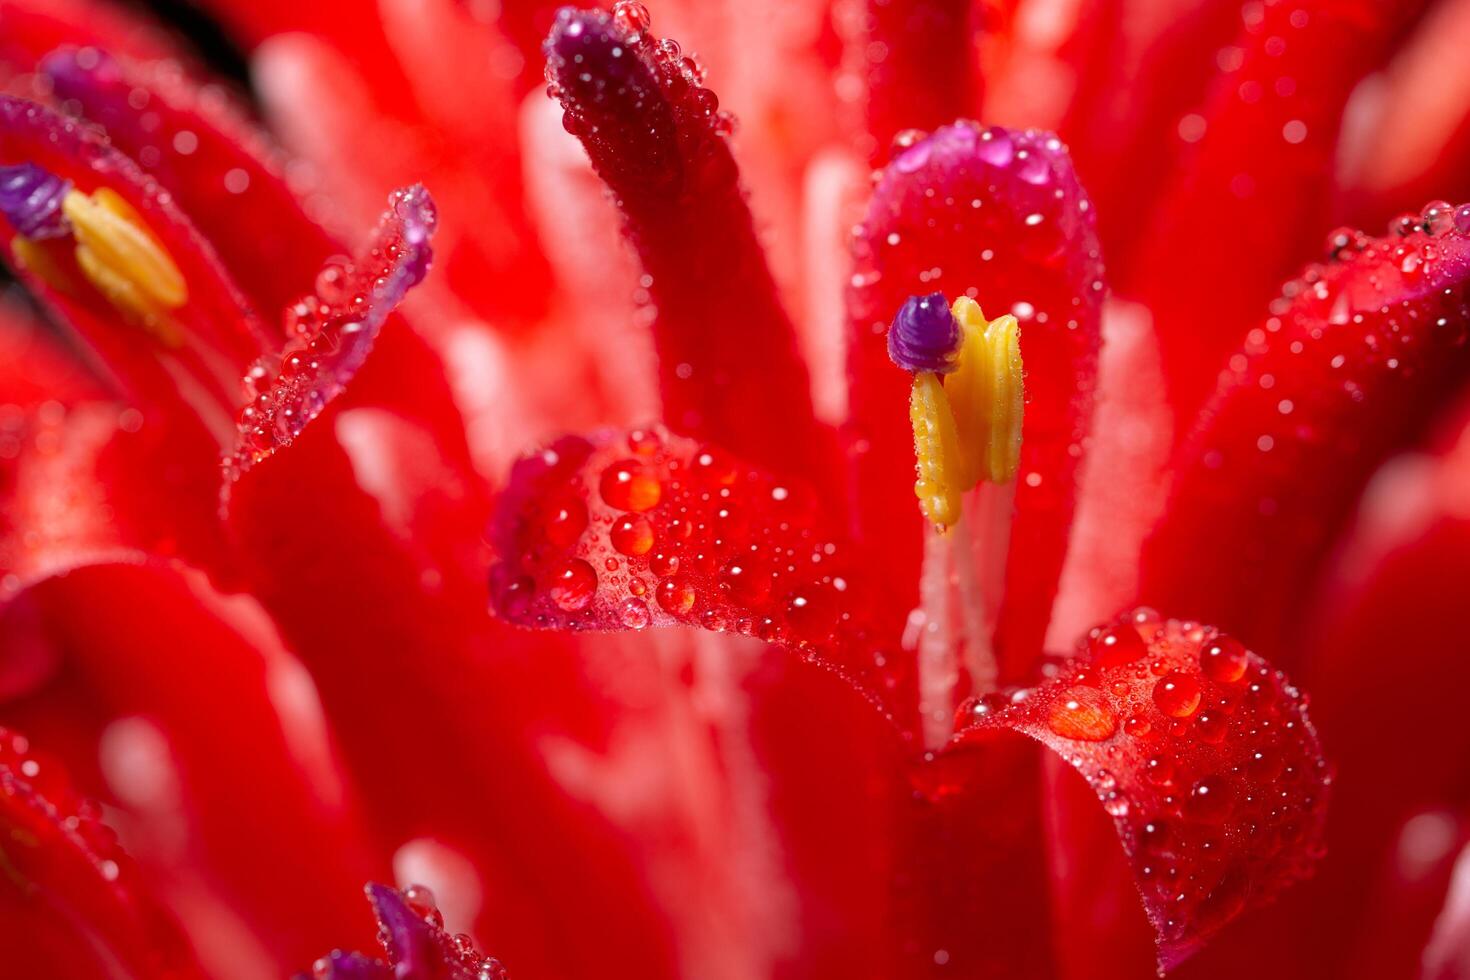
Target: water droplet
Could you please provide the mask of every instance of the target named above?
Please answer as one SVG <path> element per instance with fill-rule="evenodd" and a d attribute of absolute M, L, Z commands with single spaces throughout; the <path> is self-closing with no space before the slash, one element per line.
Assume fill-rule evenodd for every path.
<path fill-rule="evenodd" d="M 1053 732 L 1065 738 L 1083 741 L 1100 741 L 1113 737 L 1117 727 L 1117 719 L 1106 695 L 1092 688 L 1074 687 L 1060 695 L 1050 708 L 1048 716 L 1048 725 Z"/>
<path fill-rule="evenodd" d="M 1224 634 L 1220 634 L 1201 648 L 1199 658 L 1202 671 L 1210 679 L 1223 684 L 1232 684 L 1240 680 L 1245 674 L 1248 664 L 1248 656 L 1244 645 L 1234 638 Z"/>
<path fill-rule="evenodd" d="M 1217 823 L 1223 821 L 1229 814 L 1233 806 L 1232 793 L 1228 784 L 1221 778 L 1212 776 L 1204 778 L 1195 783 L 1184 806 L 1185 812 L 1189 818 L 1204 822 Z"/>
<path fill-rule="evenodd" d="M 692 610 L 697 598 L 695 591 L 689 583 L 680 577 L 665 578 L 659 583 L 656 592 L 659 605 L 673 616 L 685 616 Z"/>
<path fill-rule="evenodd" d="M 1187 718 L 1197 710 L 1201 695 L 1199 682 L 1195 677 L 1177 670 L 1169 670 L 1155 684 L 1153 690 L 1153 700 L 1165 714 L 1175 718 Z"/>
<path fill-rule="evenodd" d="M 565 562 L 553 570 L 549 580 L 548 593 L 556 605 L 564 611 L 573 612 L 583 610 L 590 604 L 598 585 L 597 574 L 590 564 L 583 560 L 574 558 Z"/>
<path fill-rule="evenodd" d="M 662 495 L 662 487 L 659 481 L 634 460 L 626 460 L 611 464 L 605 469 L 600 479 L 599 486 L 601 495 L 608 504 L 620 510 L 639 512 L 650 510 L 658 504 Z"/>
<path fill-rule="evenodd" d="M 1122 666 L 1136 662 L 1148 653 L 1148 646 L 1134 627 L 1128 624 L 1118 624 L 1103 629 L 1089 639 L 1089 650 L 1095 662 L 1104 667 Z"/>
<path fill-rule="evenodd" d="M 646 604 L 642 599 L 631 597 L 624 600 L 619 608 L 619 616 L 623 625 L 631 629 L 638 630 L 646 628 L 652 619 Z"/>
<path fill-rule="evenodd" d="M 614 548 L 624 555 L 639 556 L 646 554 L 652 549 L 655 539 L 652 527 L 646 518 L 635 514 L 626 514 L 619 518 L 615 519 L 609 533 L 610 541 Z"/>

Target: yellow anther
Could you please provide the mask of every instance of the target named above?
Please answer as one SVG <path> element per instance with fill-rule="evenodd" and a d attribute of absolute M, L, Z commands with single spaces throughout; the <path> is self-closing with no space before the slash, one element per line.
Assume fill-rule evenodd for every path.
<path fill-rule="evenodd" d="M 945 377 L 926 372 L 915 373 L 911 392 L 910 417 L 914 432 L 918 479 L 914 488 L 925 517 L 942 531 L 959 521 L 964 494 L 984 481 L 1003 483 L 1014 479 L 1018 468 L 1024 409 L 1023 367 L 1019 347 L 1019 328 L 1015 316 L 1006 315 L 987 322 L 978 304 L 967 297 L 959 297 L 950 309 L 964 332 L 955 371 Z"/>
<path fill-rule="evenodd" d="M 939 375 L 921 371 L 914 376 L 910 404 L 910 416 L 914 433 L 918 478 L 914 488 L 922 510 L 928 520 L 942 530 L 952 526 L 959 520 L 963 493 L 970 487 L 965 481 L 956 422 Z"/>
<path fill-rule="evenodd" d="M 152 234 L 137 211 L 115 192 L 105 186 L 88 195 L 76 190 L 69 191 L 63 199 L 62 210 L 77 241 L 76 255 L 79 266 L 90 282 L 121 310 L 141 317 L 148 326 L 157 329 L 161 323 L 160 311 L 178 308 L 188 300 L 187 284 L 182 274 L 163 246 Z"/>
<path fill-rule="evenodd" d="M 1024 410 L 1023 368 L 1020 351 L 1018 322 L 1014 316 L 1004 315 L 988 323 L 977 302 L 961 295 L 950 307 L 964 333 L 957 370 L 947 377 L 945 387 L 959 434 L 959 442 L 966 467 L 966 481 L 971 487 L 982 481 L 1001 483 L 1014 479 L 1018 468 Z"/>

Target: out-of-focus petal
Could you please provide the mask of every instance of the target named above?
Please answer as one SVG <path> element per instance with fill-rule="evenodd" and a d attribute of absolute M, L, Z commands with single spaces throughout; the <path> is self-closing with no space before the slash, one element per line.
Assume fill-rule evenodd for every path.
<path fill-rule="evenodd" d="M 798 356 L 793 328 L 779 298 L 754 229 L 727 137 L 730 122 L 694 61 L 680 56 L 677 43 L 652 36 L 642 5 L 626 4 L 614 15 L 593 11 L 563 11 L 547 43 L 549 77 L 564 109 L 564 125 L 583 141 L 598 173 L 615 194 L 644 267 L 648 293 L 656 312 L 653 324 L 666 420 L 675 430 L 713 440 L 758 463 L 820 483 L 830 481 L 829 452 L 813 416 L 807 373 Z"/>
<path fill-rule="evenodd" d="M 876 162 L 886 161 L 894 138 L 905 131 L 928 130 L 972 114 L 978 93 L 974 69 L 975 55 L 972 4 L 966 0 L 850 0 L 838 8 L 846 47 L 846 70 L 866 84 L 863 105 L 868 144 L 859 149 Z"/>
<path fill-rule="evenodd" d="M 983 755 L 1000 734 L 1021 733 L 1049 747 L 1081 774 L 1113 821 L 1136 878 L 1146 912 L 1158 935 L 1161 968 L 1181 962 L 1246 908 L 1267 901 L 1308 872 L 1320 854 L 1330 775 L 1301 696 L 1284 676 L 1232 638 L 1208 628 L 1139 611 L 1093 632 L 1089 655 L 1061 667 L 1057 676 L 1012 704 L 997 698 L 978 702 L 939 765 L 954 778 L 934 781 L 931 792 L 961 792 L 969 754 Z"/>
<path fill-rule="evenodd" d="M 2 294 L 0 298 L 0 407 L 0 411 L 12 415 L 18 410 L 32 409 L 47 401 L 54 401 L 64 405 L 103 397 L 103 392 L 97 378 L 74 351 L 69 350 L 29 305 L 17 294 Z M 0 448 L 0 457 L 9 458 L 19 451 L 18 447 Z"/>
<path fill-rule="evenodd" d="M 1025 680 L 1040 650 L 1066 549 L 1082 447 L 1091 422 L 1104 284 L 1093 213 L 1061 143 L 1050 134 L 978 127 L 964 122 L 943 128 L 904 151 L 884 170 L 858 234 L 850 309 L 854 472 L 859 542 L 878 551 L 898 590 L 918 580 L 921 521 L 912 493 L 913 439 L 907 412 L 909 378 L 888 361 L 884 337 L 888 323 L 908 296 L 940 291 L 951 298 L 969 294 L 992 316 L 1013 312 L 1019 319 L 1026 376 L 1026 406 L 1015 508 L 996 643 L 1005 681 Z"/>
<path fill-rule="evenodd" d="M 441 281 L 455 301 L 503 331 L 515 333 L 536 327 L 550 300 L 548 268 L 525 211 L 518 159 L 515 77 L 523 58 L 508 47 L 496 23 L 470 7 L 444 0 L 418 5 L 380 0 L 378 17 L 354 17 L 387 31 L 388 52 L 378 61 L 363 48 L 334 46 L 328 37 L 295 32 L 271 38 L 255 53 L 254 66 L 267 115 L 289 149 L 316 168 L 319 184 L 316 200 L 346 228 L 362 226 L 377 210 L 384 188 L 420 181 L 431 187 L 443 207 Z M 416 327 L 428 337 L 437 337 L 446 327 L 425 303 Z M 374 145 L 378 152 L 364 157 L 357 147 Z"/>
<path fill-rule="evenodd" d="M 1310 586 L 1321 557 L 1346 518 L 1368 476 L 1389 453 L 1415 437 L 1464 380 L 1470 367 L 1470 234 L 1454 229 L 1450 210 L 1430 208 L 1419 225 L 1382 240 L 1343 231 L 1330 243 L 1337 258 L 1308 268 L 1272 305 L 1267 320 L 1247 335 L 1241 352 L 1229 358 L 1215 393 L 1182 444 L 1166 511 L 1143 556 L 1143 600 L 1189 612 L 1269 648 L 1283 663 L 1291 651 L 1277 648 L 1289 611 Z"/>
<path fill-rule="evenodd" d="M 1470 975 L 1470 843 L 1461 852 L 1455 864 L 1449 892 L 1424 954 L 1422 980 L 1463 980 Z"/>
<path fill-rule="evenodd" d="M 147 424 L 139 411 L 107 403 L 87 403 L 68 409 L 54 403 L 0 423 L 0 438 L 14 450 L 12 458 L 0 462 L 0 602 L 33 582 L 97 560 L 141 560 L 144 554 L 188 557 L 220 572 L 225 546 L 210 498 L 217 487 L 217 470 L 212 461 L 178 457 L 164 428 Z"/>
<path fill-rule="evenodd" d="M 156 178 L 214 247 L 254 307 L 268 323 L 292 301 L 335 247 L 319 225 L 307 216 L 283 177 L 280 155 L 221 84 L 197 84 L 173 61 L 123 62 L 98 49 L 67 47 L 47 55 L 38 65 L 55 101 L 105 128 L 110 141 Z"/>
<path fill-rule="evenodd" d="M 90 715 L 97 731 L 88 756 L 99 761 L 102 782 L 92 792 L 109 794 L 120 809 L 114 821 L 159 897 L 170 904 L 212 972 L 230 964 L 243 975 L 280 974 L 333 938 L 347 939 L 358 921 L 338 900 L 387 863 L 371 859 L 362 821 L 343 779 L 309 676 L 285 648 L 258 606 L 246 597 L 221 595 L 197 572 L 156 562 L 144 565 L 101 564 L 38 583 L 23 598 L 34 616 L 3 620 L 7 642 L 32 632 L 60 657 L 58 677 L 31 695 L 5 705 L 11 716 L 31 717 L 38 733 L 56 726 L 74 703 Z M 235 947 L 235 936 L 221 920 L 255 932 L 267 962 L 252 962 L 253 949 Z"/>
<path fill-rule="evenodd" d="M 1458 201 L 1470 198 L 1470 181 L 1465 176 L 1470 158 L 1470 68 L 1457 55 L 1456 41 L 1470 31 L 1470 2 L 1448 0 L 1433 6 L 1383 71 L 1360 84 L 1348 106 L 1337 175 L 1348 212 L 1355 222 L 1375 226 L 1429 199 L 1443 197 Z"/>
<path fill-rule="evenodd" d="M 0 76 L 27 75 L 44 55 L 65 45 L 94 46 L 125 56 L 142 59 L 172 59 L 186 64 L 190 60 L 184 47 L 153 21 L 137 14 L 127 7 L 99 0 L 3 0 L 0 4 L 0 19 L 6 27 L 0 35 Z"/>
<path fill-rule="evenodd" d="M 204 976 L 177 927 L 141 885 L 133 860 L 121 850 L 111 829 L 102 822 L 97 806 L 76 794 L 59 762 L 32 750 L 28 738 L 8 729 L 0 729 L 0 829 L 3 833 L 6 877 L 0 892 L 0 934 L 5 938 L 5 967 L 21 976 L 102 976 L 184 978 Z"/>
<path fill-rule="evenodd" d="M 1193 142 L 1161 196 L 1129 281 L 1117 283 L 1121 292 L 1147 302 L 1155 316 L 1172 396 L 1182 418 L 1188 419 L 1210 392 L 1211 370 L 1280 282 L 1310 256 L 1321 228 L 1328 227 L 1332 198 L 1331 171 L 1345 105 L 1356 83 L 1390 52 L 1394 38 L 1425 4 L 1395 0 L 1354 0 L 1347 2 L 1245 4 L 1238 40 L 1219 56 L 1224 69 L 1214 81 L 1203 105 L 1180 124 L 1180 139 Z"/>

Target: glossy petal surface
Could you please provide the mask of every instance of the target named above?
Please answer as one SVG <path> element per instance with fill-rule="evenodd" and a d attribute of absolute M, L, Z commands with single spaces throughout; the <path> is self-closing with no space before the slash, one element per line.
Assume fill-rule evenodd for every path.
<path fill-rule="evenodd" d="M 1320 849 L 1330 775 L 1300 694 L 1284 677 L 1232 638 L 1208 628 L 1141 611 L 1093 632 L 1089 655 L 1061 667 L 1057 675 L 1017 703 L 978 702 L 948 752 L 950 766 L 962 763 L 966 752 L 980 750 L 999 733 L 1020 732 L 1046 745 L 1082 775 L 1112 819 L 1134 870 L 1145 909 L 1158 934 L 1160 965 L 1171 968 L 1247 907 L 1265 901 L 1308 872 Z"/>
<path fill-rule="evenodd" d="M 579 629 L 641 630 L 650 626 L 689 625 L 784 643 L 847 677 L 903 726 L 911 722 L 902 706 L 911 682 L 904 655 L 872 627 L 873 608 L 849 545 L 823 526 L 820 501 L 807 486 L 778 479 L 717 449 L 656 428 L 589 438 L 569 437 L 518 464 L 501 502 L 494 537 L 500 562 L 491 570 L 492 599 L 500 616 L 525 625 Z"/>
<path fill-rule="evenodd" d="M 828 479 L 810 403 L 807 373 L 797 356 L 794 333 L 762 254 L 727 137 L 730 123 L 695 62 L 680 55 L 677 43 L 655 38 L 629 4 L 622 4 L 617 15 L 564 10 L 547 42 L 548 76 L 564 109 L 564 126 L 582 140 L 598 173 L 615 195 L 648 278 L 666 421 L 678 431 L 717 442 L 753 461 L 816 481 Z"/>
<path fill-rule="evenodd" d="M 1410 224 L 1406 234 L 1377 239 L 1349 231 L 1334 235 L 1335 260 L 1309 267 L 1272 305 L 1270 315 L 1231 358 L 1213 396 L 1181 446 L 1169 504 L 1144 556 L 1142 598 L 1207 618 L 1255 643 L 1276 643 L 1293 602 L 1298 601 L 1371 471 L 1393 447 L 1413 438 L 1470 372 L 1470 234 L 1453 229 L 1449 213 L 1432 213 L 1431 232 Z"/>

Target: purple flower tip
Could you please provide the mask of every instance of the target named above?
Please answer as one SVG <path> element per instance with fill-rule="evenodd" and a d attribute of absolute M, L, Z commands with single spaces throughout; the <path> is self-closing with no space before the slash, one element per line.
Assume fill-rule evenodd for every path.
<path fill-rule="evenodd" d="M 955 358 L 962 340 L 962 331 L 942 292 L 923 296 L 911 296 L 899 310 L 887 334 L 889 356 L 896 365 L 909 372 L 949 373 L 955 369 Z"/>
<path fill-rule="evenodd" d="M 71 183 L 32 163 L 28 162 L 9 166 L 0 166 L 0 211 L 17 232 L 29 238 L 45 238 L 58 237 L 67 233 L 67 226 L 61 210 L 62 199 L 71 188 Z"/>

